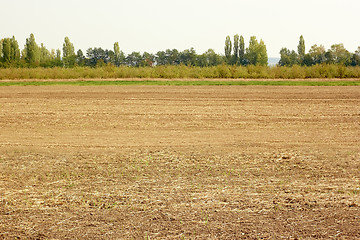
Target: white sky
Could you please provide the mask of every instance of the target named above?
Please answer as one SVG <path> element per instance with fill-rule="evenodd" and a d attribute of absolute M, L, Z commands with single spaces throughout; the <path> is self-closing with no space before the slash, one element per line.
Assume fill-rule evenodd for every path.
<path fill-rule="evenodd" d="M 259 39 L 263 39 L 267 47 L 269 57 L 279 57 L 279 52 L 282 47 L 296 50 L 300 35 L 304 35 L 307 52 L 312 44 L 322 44 L 328 49 L 333 44 L 342 42 L 349 51 L 354 52 L 360 44 L 359 17 L 360 0 L 254 0 L 250 1 L 236 0 L 104 0 L 0 0 L 0 38 L 15 36 L 22 49 L 29 34 L 34 33 L 37 43 L 44 43 L 48 49 L 62 49 L 65 35 L 69 37 L 76 50 L 80 48 L 85 52 L 90 47 L 101 47 L 105 49 L 112 49 L 114 42 L 118 41 L 122 50 L 127 54 L 133 51 L 148 52 L 155 53 L 160 50 L 171 49 L 175 48 L 181 51 L 193 47 L 199 54 L 212 47 L 217 52 L 223 54 L 225 38 L 229 34 L 232 39 L 235 34 L 244 35 L 246 47 L 251 36 L 255 35 Z"/>

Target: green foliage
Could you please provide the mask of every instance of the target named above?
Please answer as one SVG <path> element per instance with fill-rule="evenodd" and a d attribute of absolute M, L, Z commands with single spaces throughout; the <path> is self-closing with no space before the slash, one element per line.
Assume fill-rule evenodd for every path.
<path fill-rule="evenodd" d="M 224 63 L 223 58 L 217 54 L 215 52 L 213 49 L 209 49 L 203 54 L 202 55 L 203 61 L 201 65 L 199 65 L 205 67 L 212 66 L 216 66 Z"/>
<path fill-rule="evenodd" d="M 281 56 L 279 63 L 280 66 L 292 66 L 298 63 L 298 56 L 294 50 L 290 51 L 290 50 L 286 48 L 282 48 L 280 51 L 280 58 Z"/>
<path fill-rule="evenodd" d="M 65 37 L 63 47 L 63 56 L 64 58 L 69 57 L 75 55 L 75 51 L 74 46 L 70 41 L 68 37 Z"/>
<path fill-rule="evenodd" d="M 241 34 L 240 38 L 239 47 L 239 61 L 240 65 L 244 65 L 246 64 L 245 57 L 245 45 L 244 38 Z"/>
<path fill-rule="evenodd" d="M 305 41 L 302 35 L 301 34 L 298 46 L 298 59 L 299 57 L 298 61 L 300 65 L 303 65 L 303 63 L 305 55 Z"/>
<path fill-rule="evenodd" d="M 80 48 L 77 52 L 76 57 L 76 65 L 79 66 L 85 66 L 85 57 L 81 49 Z"/>
<path fill-rule="evenodd" d="M 18 43 L 14 36 L 10 39 L 11 45 L 11 57 L 12 61 L 17 62 L 20 60 L 20 51 Z"/>
<path fill-rule="evenodd" d="M 360 45 L 353 55 L 351 59 L 351 65 L 354 66 L 360 66 Z"/>
<path fill-rule="evenodd" d="M 255 36 L 250 37 L 249 45 L 245 50 L 244 36 L 235 35 L 233 45 L 229 36 L 226 37 L 225 44 L 225 55 L 217 54 L 212 48 L 202 54 L 197 54 L 194 48 L 186 49 L 182 51 L 175 49 L 167 49 L 164 51 L 159 51 L 155 55 L 147 52 L 142 53 L 134 51 L 126 56 L 120 49 L 118 42 L 115 42 L 113 50 L 109 50 L 100 48 L 89 48 L 86 52 L 86 57 L 80 49 L 75 53 L 74 45 L 70 41 L 68 37 L 65 37 L 63 47 L 63 58 L 60 50 L 49 50 L 42 44 L 38 46 L 32 33 L 30 37 L 26 39 L 26 43 L 25 47 L 21 52 L 15 37 L 10 38 L 0 39 L 0 68 L 23 67 L 64 67 L 68 68 L 89 66 L 100 68 L 111 65 L 118 67 L 125 66 L 133 67 L 176 66 L 183 66 L 204 67 L 207 69 L 194 68 L 190 71 L 186 71 L 188 76 L 196 78 L 203 77 L 223 77 L 228 78 L 260 76 L 262 78 L 266 78 L 269 76 L 273 76 L 279 71 L 271 71 L 261 68 L 236 68 L 236 66 L 247 66 L 252 65 L 267 66 L 268 59 L 266 46 L 263 40 L 258 41 Z M 279 66 L 283 66 L 292 67 L 296 65 L 306 66 L 321 65 L 325 64 L 330 65 L 360 66 L 360 46 L 354 54 L 346 50 L 343 44 L 334 44 L 327 52 L 322 45 L 313 45 L 307 54 L 305 52 L 305 41 L 302 35 L 300 37 L 297 52 L 283 47 L 280 51 L 280 58 Z M 331 71 L 308 73 L 304 74 L 307 70 L 292 73 L 291 76 L 304 75 L 310 77 L 314 75 L 321 75 L 327 74 L 342 77 L 355 74 L 346 68 L 344 71 L 331 67 Z M 133 74 L 126 70 L 122 69 L 116 72 L 118 76 L 129 76 L 152 77 L 156 71 L 150 71 L 142 69 Z M 182 75 L 182 67 L 173 69 L 172 73 L 165 71 L 163 75 L 172 77 Z M 223 66 L 225 63 L 232 66 Z M 94 72 L 88 75 L 96 75 Z M 209 68 L 213 66 L 218 68 Z M 319 70 L 324 67 L 318 67 Z"/>
<path fill-rule="evenodd" d="M 266 66 L 268 62 L 268 59 L 266 47 L 263 41 L 261 39 L 259 43 L 254 35 L 250 39 L 249 46 L 246 50 L 246 58 L 248 62 L 248 64 L 253 65 L 257 65 Z"/>
<path fill-rule="evenodd" d="M 96 78 L 100 79 L 129 78 L 146 78 L 150 79 L 154 78 L 171 79 L 218 79 L 225 78 L 238 79 L 242 78 L 263 79 L 296 79 L 319 78 L 360 78 L 360 67 L 347 67 L 343 65 L 331 65 L 325 64 L 310 66 L 303 66 L 295 65 L 291 67 L 277 66 L 273 67 L 249 65 L 247 66 L 232 66 L 224 64 L 213 66 L 205 67 L 178 65 L 177 66 L 167 65 L 162 65 L 154 67 L 134 67 L 124 66 L 116 67 L 110 63 L 105 64 L 103 61 L 99 61 L 96 68 L 90 67 L 83 67 L 65 68 L 61 67 L 45 68 L 6 68 L 0 69 L 0 79 L 91 79 Z"/>
<path fill-rule="evenodd" d="M 20 60 L 20 51 L 18 43 L 15 38 L 14 36 L 11 38 L 7 38 L 3 39 L 0 41 L 1 45 L 0 50 L 1 50 L 0 55 L 0 62 L 3 62 L 5 66 L 17 66 Z"/>
<path fill-rule="evenodd" d="M 197 65 L 196 60 L 197 60 L 197 56 L 196 52 L 194 48 L 190 48 L 192 49 L 187 49 L 180 53 L 179 56 L 180 63 L 181 63 L 187 66 L 195 66 Z"/>
<path fill-rule="evenodd" d="M 8 63 L 11 61 L 11 43 L 9 38 L 5 38 L 4 40 L 3 38 L 2 51 L 3 55 L 2 60 L 3 62 Z"/>
<path fill-rule="evenodd" d="M 125 63 L 125 55 L 120 49 L 119 44 L 120 43 L 116 42 L 114 44 L 114 55 L 113 64 L 116 66 L 120 66 L 120 65 Z"/>
<path fill-rule="evenodd" d="M 63 62 L 65 67 L 72 67 L 75 65 L 76 59 L 75 49 L 73 44 L 70 41 L 68 37 L 65 37 L 63 47 Z"/>
<path fill-rule="evenodd" d="M 322 45 L 319 46 L 315 44 L 316 45 L 311 46 L 310 51 L 309 49 L 309 54 L 311 58 L 312 62 L 311 62 L 312 64 L 310 65 L 316 64 L 320 64 L 325 62 L 326 58 L 325 54 L 326 52 L 325 47 Z"/>
<path fill-rule="evenodd" d="M 239 47 L 240 41 L 239 36 L 237 33 L 234 37 L 234 43 L 233 52 L 233 56 L 231 64 L 237 64 L 239 61 Z"/>
<path fill-rule="evenodd" d="M 25 52 L 26 52 L 25 59 L 29 66 L 38 66 L 40 62 L 40 51 L 39 47 L 36 42 L 33 34 L 30 34 L 30 37 L 26 39 Z"/>
<path fill-rule="evenodd" d="M 0 39 L 0 61 L 2 61 L 3 53 L 3 43 L 4 39 Z"/>
<path fill-rule="evenodd" d="M 230 38 L 230 36 L 227 36 L 225 42 L 225 49 L 224 47 L 225 52 L 225 56 L 226 58 L 228 63 L 230 63 L 231 59 L 232 45 Z"/>
<path fill-rule="evenodd" d="M 350 52 L 346 50 L 343 44 L 335 44 L 333 45 L 332 45 L 330 50 L 326 53 L 327 63 L 334 64 L 350 65 L 351 63 L 351 58 L 352 56 Z"/>

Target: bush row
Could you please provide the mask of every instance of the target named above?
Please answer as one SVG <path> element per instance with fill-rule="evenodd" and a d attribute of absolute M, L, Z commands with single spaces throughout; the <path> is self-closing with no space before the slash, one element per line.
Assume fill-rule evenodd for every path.
<path fill-rule="evenodd" d="M 347 67 L 340 65 L 323 65 L 282 67 L 278 66 L 273 67 L 261 66 L 233 66 L 223 65 L 208 67 L 172 66 L 142 67 L 116 67 L 109 65 L 104 67 L 94 68 L 86 67 L 64 68 L 60 67 L 48 68 L 12 68 L 0 69 L 0 79 L 7 79 L 11 80 L 22 79 L 104 79 L 127 78 L 160 78 L 164 79 L 187 78 L 201 79 L 204 78 L 212 79 L 219 78 L 231 78 L 235 79 L 239 78 L 258 79 L 293 79 L 298 78 L 302 79 L 309 78 L 360 78 L 360 67 Z"/>

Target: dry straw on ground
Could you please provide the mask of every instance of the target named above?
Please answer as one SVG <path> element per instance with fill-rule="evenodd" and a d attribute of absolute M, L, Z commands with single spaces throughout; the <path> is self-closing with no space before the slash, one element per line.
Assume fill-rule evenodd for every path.
<path fill-rule="evenodd" d="M 0 87 L 0 239 L 28 238 L 33 239 L 92 239 L 195 239 L 268 239 L 323 238 L 360 239 L 360 174 L 360 134 L 360 91 L 358 87 L 326 87 L 202 86 L 197 87 L 143 86 L 94 86 L 90 87 L 68 86 L 50 86 L 28 87 Z"/>

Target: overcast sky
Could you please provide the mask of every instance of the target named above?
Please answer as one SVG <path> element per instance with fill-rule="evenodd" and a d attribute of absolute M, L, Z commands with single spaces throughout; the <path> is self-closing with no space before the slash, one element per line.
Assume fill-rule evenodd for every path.
<path fill-rule="evenodd" d="M 354 52 L 360 44 L 359 18 L 360 0 L 255 0 L 249 1 L 233 0 L 95 0 L 0 0 L 1 5 L 0 24 L 0 38 L 15 36 L 22 49 L 29 34 L 34 33 L 37 43 L 44 43 L 48 49 L 62 49 L 65 35 L 69 37 L 76 50 L 80 48 L 85 52 L 88 47 L 101 47 L 105 49 L 112 49 L 114 42 L 118 41 L 122 50 L 126 53 L 135 51 L 155 53 L 160 50 L 171 49 L 175 48 L 181 51 L 193 47 L 199 54 L 212 47 L 218 53 L 223 54 L 225 38 L 229 34 L 232 39 L 235 34 L 243 35 L 247 46 L 250 36 L 255 36 L 259 39 L 263 39 L 267 47 L 269 57 L 279 57 L 279 52 L 282 47 L 296 50 L 300 35 L 304 35 L 307 52 L 312 44 L 322 44 L 328 49 L 333 43 L 343 43 L 349 51 Z"/>

